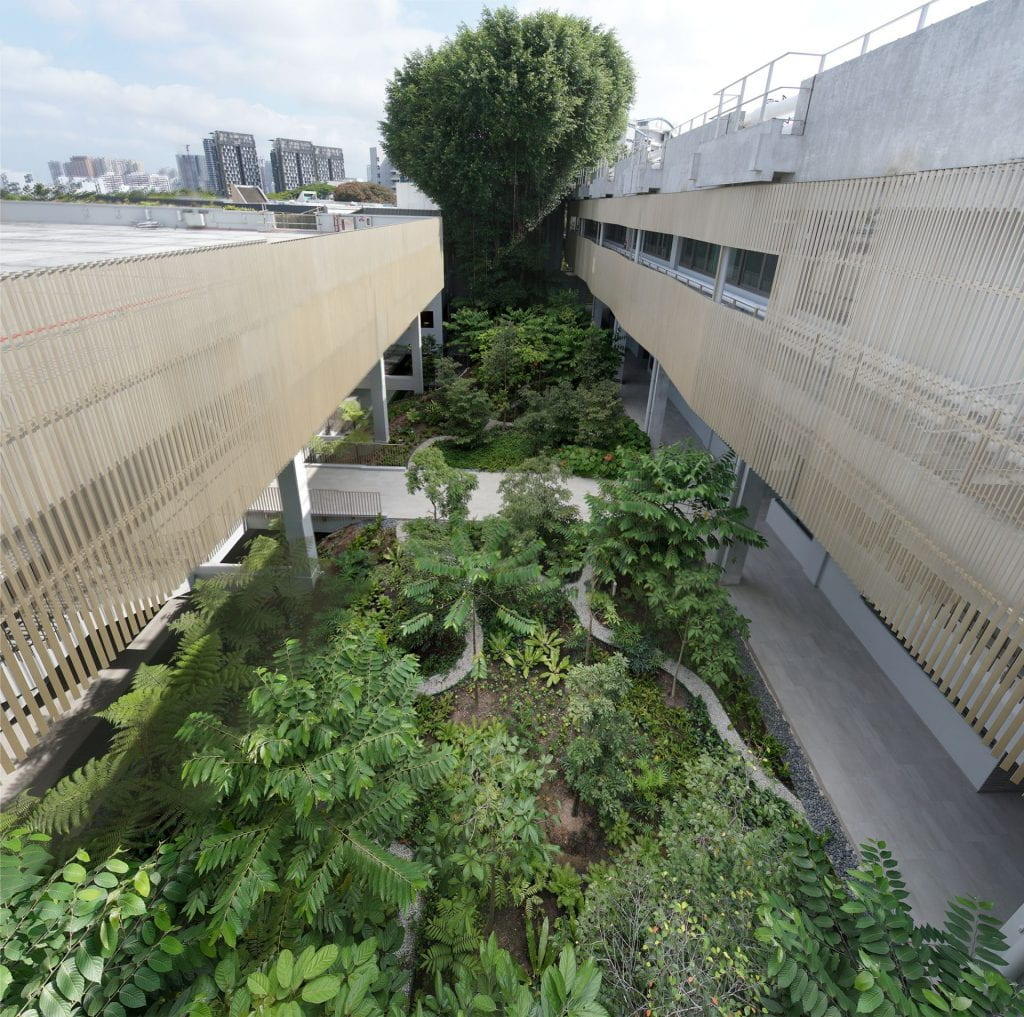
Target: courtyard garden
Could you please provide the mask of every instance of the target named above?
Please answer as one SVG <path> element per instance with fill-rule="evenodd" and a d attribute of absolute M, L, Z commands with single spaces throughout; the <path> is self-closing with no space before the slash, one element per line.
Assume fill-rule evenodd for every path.
<path fill-rule="evenodd" d="M 435 512 L 397 527 L 384 520 L 353 526 L 321 544 L 322 577 L 312 593 L 295 586 L 293 553 L 276 534 L 254 539 L 238 578 L 200 583 L 175 627 L 179 645 L 170 664 L 140 667 L 130 690 L 105 711 L 110 747 L 38 799 L 22 795 L 3 816 L 0 988 L 3 1015 L 224 1015 L 674 1017 L 683 1014 L 1019 1014 L 1019 995 L 996 973 L 1002 937 L 984 905 L 957 899 L 942 930 L 915 926 L 896 864 L 883 844 L 864 844 L 859 868 L 838 874 L 782 783 L 786 767 L 743 694 L 740 641 L 745 625 L 723 591 L 707 552 L 724 543 L 761 540 L 730 502 L 730 464 L 693 449 L 621 449 L 584 522 L 571 505 L 557 458 L 532 458 L 503 479 L 501 512 L 484 520 L 467 519 L 474 479 L 437 454 L 414 465 L 408 481 L 428 493 Z M 713 715 L 721 701 L 747 742 L 740 753 Z M 709 693 L 694 695 L 686 676 L 699 676 Z"/>

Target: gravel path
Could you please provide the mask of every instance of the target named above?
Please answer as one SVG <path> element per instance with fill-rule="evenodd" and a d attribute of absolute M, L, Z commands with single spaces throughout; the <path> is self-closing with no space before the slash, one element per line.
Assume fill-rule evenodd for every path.
<path fill-rule="evenodd" d="M 858 853 L 850 842 L 830 800 L 822 790 L 802 747 L 794 735 L 784 714 L 768 687 L 748 645 L 741 643 L 741 654 L 752 692 L 757 699 L 768 731 L 787 748 L 786 759 L 795 791 L 803 805 L 806 819 L 814 831 L 830 836 L 825 849 L 838 875 L 843 876 L 860 862 Z"/>

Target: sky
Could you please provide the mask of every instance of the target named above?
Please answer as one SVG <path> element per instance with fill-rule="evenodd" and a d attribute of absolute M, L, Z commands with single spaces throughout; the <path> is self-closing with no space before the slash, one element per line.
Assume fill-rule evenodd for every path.
<path fill-rule="evenodd" d="M 151 171 L 171 165 L 187 143 L 201 153 L 203 136 L 215 128 L 252 133 L 263 158 L 273 137 L 290 137 L 343 147 L 349 176 L 364 177 L 370 146 L 377 143 L 386 82 L 408 51 L 440 44 L 463 23 L 474 25 L 484 4 L 465 0 L 132 0 L 12 0 L 6 7 L 0 42 L 0 166 L 9 171 L 28 171 L 48 184 L 47 161 L 82 154 L 137 158 Z M 713 105 L 715 90 L 789 49 L 821 53 L 905 12 L 913 0 L 704 0 L 561 0 L 557 2 L 513 1 L 522 12 L 548 7 L 583 16 L 614 30 L 634 61 L 638 77 L 634 117 L 663 116 L 675 124 Z M 969 7 L 972 0 L 936 0 L 936 15 Z"/>

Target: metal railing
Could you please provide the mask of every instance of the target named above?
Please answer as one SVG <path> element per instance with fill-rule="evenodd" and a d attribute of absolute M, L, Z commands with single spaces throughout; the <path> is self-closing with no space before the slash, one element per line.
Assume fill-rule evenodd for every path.
<path fill-rule="evenodd" d="M 720 124 L 715 136 L 761 123 L 768 119 L 784 119 L 795 134 L 803 122 L 791 115 L 798 109 L 800 96 L 805 90 L 801 83 L 804 79 L 863 55 L 875 48 L 919 31 L 928 25 L 929 14 L 941 6 L 945 11 L 937 18 L 933 17 L 931 23 L 966 9 L 963 0 L 930 0 L 824 53 L 788 51 L 736 79 L 714 93 L 718 98 L 718 103 L 673 128 L 669 136 L 676 136 L 713 122 Z M 806 62 L 804 70 L 793 84 L 781 85 L 778 81 L 783 61 L 795 62 L 792 58 Z"/>
<path fill-rule="evenodd" d="M 309 491 L 310 497 L 310 512 L 312 516 L 363 517 L 372 517 L 382 514 L 382 501 L 380 492 L 326 489 L 310 487 Z M 264 490 L 248 510 L 249 513 L 273 514 L 283 511 L 279 487 L 270 487 Z"/>
<path fill-rule="evenodd" d="M 327 465 L 406 466 L 415 446 L 397 443 L 381 444 L 377 443 L 337 441 L 330 443 L 330 447 L 306 448 L 305 457 L 307 463 Z"/>

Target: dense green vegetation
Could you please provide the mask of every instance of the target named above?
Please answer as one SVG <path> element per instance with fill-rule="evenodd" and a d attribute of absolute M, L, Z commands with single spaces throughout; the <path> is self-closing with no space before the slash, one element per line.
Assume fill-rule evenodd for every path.
<path fill-rule="evenodd" d="M 484 12 L 476 28 L 464 26 L 439 48 L 411 53 L 389 82 L 381 136 L 390 159 L 442 208 L 445 224 L 445 242 L 455 271 L 455 291 L 495 308 L 542 296 L 547 280 L 542 220 L 558 208 L 578 172 L 613 154 L 623 133 L 634 86 L 634 69 L 614 34 L 582 18 L 544 11 L 520 16 L 508 7 Z M 554 231 L 557 256 L 561 235 L 560 221 Z"/>
<path fill-rule="evenodd" d="M 572 295 L 563 293 L 540 305 L 493 314 L 475 307 L 456 310 L 447 328 L 446 357 L 439 360 L 435 389 L 425 396 L 401 401 L 392 429 L 393 440 L 413 442 L 441 433 L 452 438 L 439 446 L 449 464 L 460 468 L 506 471 L 540 455 L 553 460 L 567 473 L 595 477 L 615 475 L 625 451 L 650 449 L 647 437 L 624 411 L 614 379 L 622 356 L 608 331 L 592 326 L 588 312 Z"/>
<path fill-rule="evenodd" d="M 577 621 L 563 586 L 589 560 L 605 585 L 593 595 L 606 612 L 633 612 L 659 631 L 682 633 L 679 657 L 723 691 L 731 683 L 737 618 L 716 595 L 684 597 L 685 609 L 668 609 L 665 588 L 676 573 L 707 571 L 702 552 L 721 543 L 758 539 L 728 503 L 731 472 L 700 451 L 627 454 L 622 472 L 592 500 L 590 523 L 581 523 L 550 460 L 508 475 L 500 514 L 473 523 L 466 518 L 467 479 L 437 456 L 421 461 L 414 481 L 433 491 L 440 517 L 413 522 L 404 544 L 380 521 L 328 542 L 318 589 L 301 593 L 289 549 L 275 536 L 255 539 L 238 582 L 199 583 L 170 665 L 140 668 L 130 691 L 105 712 L 114 732 L 110 749 L 38 800 L 22 798 L 6 813 L 0 857 L 0 1014 L 321 1015 L 376 1017 L 506 1014 L 527 1017 L 871 1013 L 923 1017 L 1020 1013 L 1020 998 L 995 971 L 1003 941 L 984 905 L 957 899 L 942 930 L 914 926 L 896 865 L 882 844 L 864 846 L 865 864 L 843 881 L 831 870 L 820 840 L 784 802 L 751 783 L 748 769 L 718 738 L 700 701 L 678 706 L 658 648 L 623 621 L 620 653 L 597 642 Z M 474 668 L 458 687 L 438 697 L 417 694 L 424 676 L 439 669 L 452 638 L 471 641 Z"/>

